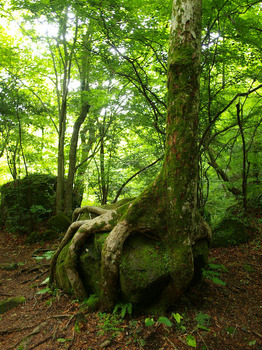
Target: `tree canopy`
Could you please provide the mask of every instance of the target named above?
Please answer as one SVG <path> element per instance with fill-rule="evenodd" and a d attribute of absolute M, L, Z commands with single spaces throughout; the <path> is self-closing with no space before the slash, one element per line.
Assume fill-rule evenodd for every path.
<path fill-rule="evenodd" d="M 1 107 L 1 170 L 3 182 L 37 172 L 58 175 L 58 211 L 72 212 L 72 191 L 77 190 L 86 203 L 106 203 L 118 198 L 137 196 L 159 171 L 165 148 L 165 124 L 167 109 L 167 62 L 171 1 L 160 4 L 156 1 L 80 1 L 44 1 L 30 2 L 13 0 L 1 3 Z M 261 166 L 259 154 L 261 146 L 261 5 L 259 1 L 207 1 L 203 2 L 202 29 L 202 46 L 200 114 L 198 135 L 199 159 L 198 206 L 210 210 L 215 219 L 228 206 L 236 200 L 242 202 L 245 208 L 260 187 L 259 177 Z"/>

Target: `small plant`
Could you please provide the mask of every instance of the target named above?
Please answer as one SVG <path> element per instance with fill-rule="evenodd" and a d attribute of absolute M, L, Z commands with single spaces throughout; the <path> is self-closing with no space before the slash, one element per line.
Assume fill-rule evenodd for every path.
<path fill-rule="evenodd" d="M 37 260 L 44 260 L 42 259 L 50 260 L 55 252 L 56 251 L 49 251 L 45 252 L 42 256 L 39 256 L 33 257 Z"/>
<path fill-rule="evenodd" d="M 154 325 L 157 324 L 162 324 L 168 327 L 171 327 L 172 326 L 172 322 L 166 317 L 159 317 L 157 321 L 154 320 L 154 318 L 146 318 L 145 321 L 145 326 L 149 327 Z"/>
<path fill-rule="evenodd" d="M 30 209 L 30 212 L 35 216 L 38 221 L 41 221 L 41 218 L 49 215 L 52 211 L 51 209 L 47 209 L 45 208 L 41 205 L 32 205 Z"/>
<path fill-rule="evenodd" d="M 221 274 L 221 272 L 228 272 L 228 271 L 225 266 L 221 264 L 217 264 L 209 263 L 208 266 L 208 270 L 202 269 L 203 277 L 208 279 L 212 281 L 212 282 L 216 284 L 225 286 L 226 284 L 226 282 L 225 282 L 219 278 Z M 212 259 L 211 261 L 213 261 Z"/>
<path fill-rule="evenodd" d="M 196 341 L 195 337 L 191 335 L 187 335 L 186 338 L 187 345 L 191 347 L 196 348 Z"/>
<path fill-rule="evenodd" d="M 177 327 L 181 330 L 184 331 L 186 331 L 186 327 L 182 324 L 183 316 L 182 316 L 178 313 L 173 313 L 172 315 L 174 318 L 176 322 Z"/>
<path fill-rule="evenodd" d="M 155 320 L 152 318 L 146 318 L 145 321 L 145 325 L 146 327 L 150 327 L 154 325 L 155 325 Z"/>
<path fill-rule="evenodd" d="M 226 328 L 227 334 L 232 335 L 230 336 L 234 336 L 234 335 L 236 331 L 236 327 L 230 326 Z"/>
<path fill-rule="evenodd" d="M 48 293 L 53 295 L 54 298 L 57 295 L 58 291 L 58 289 L 54 289 L 54 290 L 48 287 L 47 287 L 45 288 L 44 288 L 38 291 L 37 294 L 41 294 L 40 295 Z M 41 281 L 41 285 L 47 285 L 49 281 L 49 277 L 47 277 L 42 283 Z"/>
<path fill-rule="evenodd" d="M 127 345 L 131 344 L 132 343 L 138 344 L 141 349 L 145 344 L 145 340 L 141 337 L 142 328 L 140 322 L 134 320 L 130 320 L 129 323 L 129 329 L 128 334 L 130 338 L 127 343 Z"/>
<path fill-rule="evenodd" d="M 115 307 L 113 311 L 113 315 L 114 314 L 118 312 L 118 310 L 120 310 L 120 314 L 123 320 L 128 312 L 129 315 L 133 314 L 132 313 L 132 303 L 128 303 L 126 304 L 122 303 L 118 303 Z"/>
<path fill-rule="evenodd" d="M 120 327 L 123 321 L 117 314 L 111 314 L 103 313 L 99 312 L 98 314 L 100 321 L 98 325 L 99 330 L 100 329 L 97 334 L 99 335 L 110 334 L 111 334 L 113 338 L 118 332 L 121 332 L 125 329 L 122 327 Z"/>
<path fill-rule="evenodd" d="M 71 339 L 57 338 L 57 342 L 61 343 L 65 343 L 71 341 Z"/>
<path fill-rule="evenodd" d="M 205 326 L 207 326 L 211 325 L 210 324 L 210 316 L 201 312 L 199 312 L 197 316 L 196 315 L 195 319 L 197 322 L 197 327 L 200 329 L 202 329 L 206 331 L 210 331 L 210 329 Z"/>
<path fill-rule="evenodd" d="M 75 327 L 75 331 L 76 333 L 80 333 L 80 328 L 79 327 L 77 319 L 75 322 L 74 329 Z"/>
<path fill-rule="evenodd" d="M 91 295 L 90 295 L 88 299 L 86 299 L 82 302 L 82 306 L 87 308 L 88 311 L 93 311 L 97 310 L 99 302 L 99 298 L 94 294 L 93 294 Z"/>

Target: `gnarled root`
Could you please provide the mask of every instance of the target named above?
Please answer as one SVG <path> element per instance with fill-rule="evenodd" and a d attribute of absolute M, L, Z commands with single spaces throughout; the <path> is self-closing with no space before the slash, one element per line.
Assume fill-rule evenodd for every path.
<path fill-rule="evenodd" d="M 54 284 L 55 274 L 55 270 L 57 259 L 59 255 L 62 250 L 66 245 L 72 238 L 77 230 L 85 223 L 88 221 L 86 220 L 82 221 L 80 221 L 74 222 L 70 225 L 64 237 L 53 256 L 51 260 L 49 278 L 49 287 L 53 288 Z"/>
<path fill-rule="evenodd" d="M 111 232 L 108 237 L 103 247 L 101 259 L 101 287 L 102 293 L 101 300 L 102 308 L 106 310 L 112 310 L 116 300 L 117 296 L 118 283 L 119 271 L 119 266 L 121 258 L 122 249 L 125 241 L 132 232 L 131 225 L 125 220 L 118 223 Z"/>
<path fill-rule="evenodd" d="M 76 221 L 76 219 L 77 221 L 81 214 L 85 213 L 89 213 L 90 217 L 90 219 L 92 219 L 92 215 L 90 214 L 96 214 L 94 215 L 98 216 L 102 215 L 108 212 L 108 211 L 109 210 L 94 206 L 83 206 L 85 207 L 77 208 L 75 209 L 73 213 L 72 220 L 73 222 Z"/>
<path fill-rule="evenodd" d="M 71 239 L 72 241 L 69 248 L 69 255 L 67 260 L 66 269 L 68 276 L 70 282 L 73 289 L 77 296 L 81 297 L 85 296 L 84 288 L 78 272 L 76 267 L 78 256 L 77 258 L 77 253 L 81 248 L 81 247 L 90 235 L 97 232 L 101 232 L 110 231 L 113 227 L 113 223 L 117 213 L 113 210 L 105 210 L 99 211 L 95 210 L 98 216 L 91 220 L 85 220 L 73 222 L 68 229 L 64 237 L 52 258 L 50 268 L 49 282 L 49 286 L 53 288 L 54 285 L 56 264 L 58 257 L 62 250 L 67 244 Z M 94 213 L 93 208 L 97 207 L 89 207 Z M 79 287 L 77 286 L 79 283 Z"/>

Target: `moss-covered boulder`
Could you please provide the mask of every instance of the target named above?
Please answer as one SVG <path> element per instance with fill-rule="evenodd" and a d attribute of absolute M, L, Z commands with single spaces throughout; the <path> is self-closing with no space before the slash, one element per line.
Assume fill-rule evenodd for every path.
<path fill-rule="evenodd" d="M 157 241 L 152 240 L 140 235 L 132 235 L 127 240 L 124 245 L 120 268 L 120 273 L 119 277 L 120 283 L 121 295 L 119 295 L 120 300 L 124 302 L 131 302 L 135 306 L 145 308 L 157 303 L 163 291 L 170 281 L 170 275 L 176 271 L 175 261 L 172 261 L 164 245 Z M 91 237 L 83 249 L 79 262 L 79 269 L 81 277 L 88 295 L 96 294 L 100 296 L 100 280 L 101 254 L 102 248 L 108 234 L 97 234 Z M 65 271 L 65 265 L 67 257 L 67 253 L 70 243 L 64 247 L 58 258 L 56 266 L 56 279 L 58 286 L 68 293 L 71 293 L 71 287 Z M 200 279 L 202 268 L 206 267 L 208 252 L 208 244 L 205 239 L 196 243 L 193 248 L 195 263 L 195 276 L 194 280 Z M 178 273 L 183 274 L 183 270 Z"/>
<path fill-rule="evenodd" d="M 56 215 L 49 218 L 47 225 L 48 229 L 53 230 L 57 232 L 63 233 L 66 232 L 71 223 L 71 221 L 64 213 L 60 213 Z"/>
<path fill-rule="evenodd" d="M 60 237 L 60 233 L 56 231 L 51 229 L 46 229 L 48 230 L 40 231 L 34 231 L 29 234 L 25 241 L 25 243 L 30 244 L 40 242 L 52 241 L 57 239 Z"/>
<path fill-rule="evenodd" d="M 248 238 L 246 227 L 242 221 L 236 218 L 224 218 L 217 226 L 213 228 L 212 233 L 212 246 L 215 247 L 225 247 L 232 246 L 240 244 L 247 242 Z"/>
<path fill-rule="evenodd" d="M 155 242 L 142 236 L 131 236 L 126 243 L 123 250 L 123 254 L 120 267 L 120 284 L 124 301 L 126 301 L 137 304 L 149 305 L 158 298 L 161 292 L 169 282 L 169 276 L 173 271 L 170 257 L 164 246 L 159 242 Z"/>
<path fill-rule="evenodd" d="M 26 299 L 22 296 L 17 296 L 19 297 L 13 297 L 0 301 L 0 314 L 2 314 L 13 308 L 14 308 L 21 304 L 25 303 Z"/>
<path fill-rule="evenodd" d="M 41 223 L 49 218 L 54 210 L 55 206 L 55 197 L 56 177 L 48 174 L 34 174 L 24 178 L 4 184 L 1 188 L 1 222 L 3 226 L 5 226 L 8 232 L 24 234 L 37 230 Z"/>

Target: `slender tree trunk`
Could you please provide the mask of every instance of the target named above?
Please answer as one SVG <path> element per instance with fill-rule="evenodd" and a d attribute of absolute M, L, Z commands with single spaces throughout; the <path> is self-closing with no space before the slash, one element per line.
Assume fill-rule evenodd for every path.
<path fill-rule="evenodd" d="M 102 205 L 107 203 L 107 188 L 106 179 L 105 164 L 105 160 L 104 141 L 104 125 L 102 125 L 100 129 L 101 144 L 100 149 L 100 172 L 101 190 L 101 203 Z"/>
<path fill-rule="evenodd" d="M 74 126 L 70 144 L 69 163 L 68 177 L 67 177 L 65 185 L 64 206 L 64 211 L 67 215 L 71 216 L 72 212 L 73 190 L 74 181 L 75 175 L 77 150 L 79 134 L 80 128 L 87 116 L 90 107 L 86 102 L 86 104 L 82 106 L 82 109 L 79 116 L 74 124 Z"/>
<path fill-rule="evenodd" d="M 79 115 L 74 125 L 70 143 L 69 161 L 69 165 L 68 174 L 65 184 L 64 201 L 64 212 L 70 217 L 72 213 L 73 197 L 73 190 L 75 178 L 76 170 L 77 151 L 78 143 L 79 136 L 81 127 L 85 121 L 87 116 L 90 109 L 90 106 L 88 102 L 87 95 L 89 91 L 89 75 L 90 65 L 89 58 L 91 45 L 92 31 L 92 26 L 91 23 L 87 31 L 83 36 L 82 41 L 82 53 L 81 51 L 79 70 L 80 75 L 81 103 L 81 107 Z"/>
<path fill-rule="evenodd" d="M 65 8 L 64 14 L 61 18 L 59 31 L 58 35 L 57 44 L 58 46 L 62 42 L 62 50 L 59 49 L 59 55 L 60 63 L 63 66 L 62 83 L 61 104 L 60 101 L 60 92 L 58 88 L 58 77 L 57 66 L 55 62 L 55 58 L 52 49 L 51 50 L 53 61 L 54 68 L 56 76 L 56 85 L 58 104 L 59 111 L 58 146 L 58 154 L 57 177 L 56 202 L 56 212 L 60 213 L 64 211 L 65 191 L 65 154 L 64 150 L 65 144 L 65 137 L 67 122 L 67 104 L 68 100 L 69 86 L 71 75 L 71 71 L 73 60 L 73 54 L 74 54 L 78 31 L 78 18 L 76 15 L 75 24 L 75 31 L 74 35 L 73 44 L 69 46 L 66 38 L 67 30 L 68 12 L 68 8 Z"/>
<path fill-rule="evenodd" d="M 66 111 L 67 107 L 66 105 L 66 101 L 63 102 L 61 108 L 59 115 L 59 130 L 58 151 L 57 176 L 56 200 L 56 210 L 57 214 L 62 212 L 64 207 L 64 189 L 65 175 L 64 171 L 65 167 L 64 146 L 65 140 L 66 118 Z"/>
<path fill-rule="evenodd" d="M 242 161 L 242 195 L 243 207 L 244 211 L 247 211 L 247 183 L 249 168 L 249 164 L 247 160 L 247 157 L 246 142 L 243 127 L 243 107 L 240 103 L 240 102 L 236 105 L 237 111 L 237 119 L 241 137 L 242 143 L 242 152 L 243 156 Z"/>

